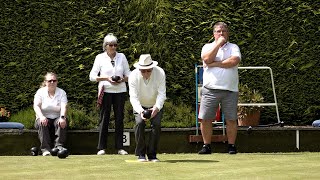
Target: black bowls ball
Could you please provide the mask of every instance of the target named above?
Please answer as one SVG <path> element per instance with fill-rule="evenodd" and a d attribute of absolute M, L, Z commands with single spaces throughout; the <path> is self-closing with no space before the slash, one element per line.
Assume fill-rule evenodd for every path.
<path fill-rule="evenodd" d="M 32 147 L 30 150 L 31 155 L 33 156 L 37 156 L 39 152 L 38 148 L 36 147 Z"/>
<path fill-rule="evenodd" d="M 57 154 L 57 155 L 60 159 L 64 159 L 64 158 L 68 157 L 68 150 L 66 149 L 61 149 L 63 150 L 59 150 Z"/>
<path fill-rule="evenodd" d="M 247 133 L 250 134 L 252 133 L 252 126 L 249 126 L 247 130 Z"/>
<path fill-rule="evenodd" d="M 284 127 L 284 122 L 282 120 L 280 123 L 280 127 Z"/>
<path fill-rule="evenodd" d="M 149 119 L 151 116 L 152 110 L 147 110 L 147 109 L 143 111 L 143 117 L 147 119 Z"/>
<path fill-rule="evenodd" d="M 115 75 L 111 77 L 112 81 L 115 81 L 116 82 L 120 80 L 120 76 L 115 76 Z"/>
<path fill-rule="evenodd" d="M 59 149 L 55 147 L 56 148 L 51 149 L 51 152 L 50 152 L 52 156 L 57 156 L 57 154 L 59 150 Z"/>

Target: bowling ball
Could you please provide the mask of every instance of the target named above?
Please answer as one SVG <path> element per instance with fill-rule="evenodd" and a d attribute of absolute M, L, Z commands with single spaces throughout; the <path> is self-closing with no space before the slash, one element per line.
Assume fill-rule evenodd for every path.
<path fill-rule="evenodd" d="M 59 150 L 57 154 L 57 155 L 60 159 L 64 159 L 64 158 L 68 157 L 68 150 L 66 149 L 61 149 L 63 150 Z"/>
<path fill-rule="evenodd" d="M 152 110 L 147 110 L 147 109 L 143 111 L 143 117 L 147 119 L 149 119 L 151 116 Z"/>
<path fill-rule="evenodd" d="M 59 150 L 59 149 L 55 147 L 56 148 L 51 149 L 51 152 L 50 152 L 52 156 L 57 156 L 57 154 Z"/>
<path fill-rule="evenodd" d="M 116 82 L 120 80 L 120 76 L 115 76 L 115 75 L 111 77 L 112 81 L 115 81 Z"/>
<path fill-rule="evenodd" d="M 284 122 L 282 120 L 280 123 L 280 127 L 284 127 Z"/>
<path fill-rule="evenodd" d="M 30 150 L 31 155 L 33 156 L 37 156 L 39 152 L 37 147 L 32 147 Z"/>
<path fill-rule="evenodd" d="M 252 126 L 249 126 L 247 130 L 247 133 L 250 134 L 252 133 Z"/>

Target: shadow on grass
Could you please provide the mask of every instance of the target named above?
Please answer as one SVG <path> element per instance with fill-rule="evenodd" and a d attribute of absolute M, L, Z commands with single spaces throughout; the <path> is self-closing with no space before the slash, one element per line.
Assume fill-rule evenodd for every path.
<path fill-rule="evenodd" d="M 261 156 L 261 155 L 276 156 L 300 156 L 304 154 L 300 153 L 281 153 L 275 152 L 277 153 L 252 153 L 253 155 L 257 155 Z M 243 154 L 245 154 L 244 152 Z"/>
<path fill-rule="evenodd" d="M 166 160 L 162 162 L 173 163 L 207 163 L 218 162 L 220 161 L 210 160 L 199 160 L 189 159 L 191 160 L 186 159 L 184 160 Z"/>

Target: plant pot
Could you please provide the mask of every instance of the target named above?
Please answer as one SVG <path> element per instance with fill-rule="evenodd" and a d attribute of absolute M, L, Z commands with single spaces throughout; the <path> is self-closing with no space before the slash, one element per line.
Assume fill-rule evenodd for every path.
<path fill-rule="evenodd" d="M 245 115 L 242 116 L 238 118 L 238 126 L 258 126 L 260 122 L 260 111 L 255 111 L 255 112 Z"/>
<path fill-rule="evenodd" d="M 7 117 L 3 116 L 0 116 L 0 122 L 7 122 Z"/>

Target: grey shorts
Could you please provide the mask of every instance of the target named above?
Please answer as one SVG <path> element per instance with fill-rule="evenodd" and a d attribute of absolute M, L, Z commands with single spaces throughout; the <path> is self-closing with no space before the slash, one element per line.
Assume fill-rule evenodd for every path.
<path fill-rule="evenodd" d="M 221 105 L 221 109 L 225 120 L 236 120 L 238 119 L 237 115 L 238 93 L 239 92 L 235 92 L 224 90 L 210 89 L 203 87 L 202 90 L 201 95 L 201 99 L 198 118 L 204 120 L 214 120 L 216 115 L 216 110 L 218 109 L 219 105 L 220 103 Z"/>

